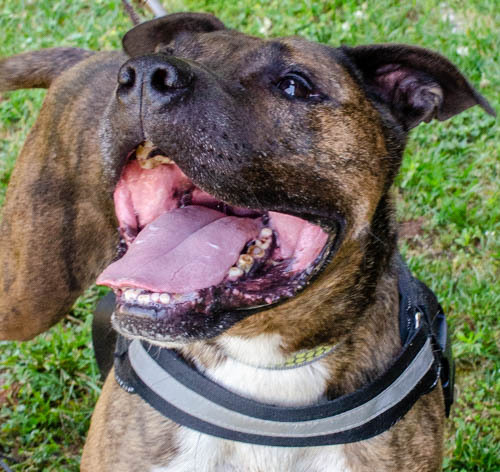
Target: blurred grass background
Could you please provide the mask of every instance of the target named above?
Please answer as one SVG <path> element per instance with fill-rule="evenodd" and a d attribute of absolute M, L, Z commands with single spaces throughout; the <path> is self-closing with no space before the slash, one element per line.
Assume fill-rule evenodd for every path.
<path fill-rule="evenodd" d="M 402 237 L 400 245 L 413 271 L 436 292 L 450 320 L 457 366 L 458 399 L 447 427 L 445 472 L 500 472 L 500 368 L 498 322 L 500 311 L 500 238 L 499 145 L 496 121 L 476 107 L 446 122 L 420 125 L 412 134 L 396 186 Z M 500 10 L 497 0 L 455 1 L 442 2 L 434 0 L 410 1 L 380 0 L 376 2 L 339 1 L 241 0 L 230 3 L 222 0 L 176 0 L 162 2 L 169 12 L 192 10 L 215 13 L 230 27 L 261 36 L 299 35 L 332 45 L 383 42 L 402 42 L 424 46 L 439 51 L 455 63 L 499 111 L 500 69 L 498 62 Z M 8 462 L 14 471 L 76 471 L 90 416 L 101 386 L 91 348 L 90 323 L 92 310 L 103 289 L 91 287 L 61 323 L 32 341 L 20 343 L 0 342 L 0 454 L 17 459 L 19 463 Z M 104 50 L 119 48 L 121 36 L 131 27 L 119 1 L 0 0 L 0 57 L 39 48 L 65 45 Z M 44 90 L 11 92 L 0 97 L 0 202 L 3 198 L 16 157 L 41 105 Z"/>

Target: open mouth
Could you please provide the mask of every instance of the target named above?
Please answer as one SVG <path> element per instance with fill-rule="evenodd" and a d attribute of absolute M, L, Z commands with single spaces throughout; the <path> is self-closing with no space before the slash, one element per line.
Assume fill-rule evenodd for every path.
<path fill-rule="evenodd" d="M 271 306 L 295 296 L 323 269 L 333 252 L 339 231 L 326 232 L 319 226 L 298 217 L 273 211 L 236 207 L 219 200 L 199 188 L 181 170 L 176 164 L 150 143 L 144 143 L 131 153 L 114 192 L 115 209 L 122 238 L 122 257 L 108 266 L 98 278 L 97 283 L 113 288 L 117 299 L 113 322 L 116 329 L 124 335 L 142 337 L 157 341 L 172 341 L 207 338 L 218 334 L 256 310 Z"/>

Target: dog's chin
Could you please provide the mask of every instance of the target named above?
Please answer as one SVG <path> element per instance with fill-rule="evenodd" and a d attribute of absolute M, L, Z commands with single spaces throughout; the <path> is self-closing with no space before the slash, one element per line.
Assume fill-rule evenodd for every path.
<path fill-rule="evenodd" d="M 241 320 L 257 312 L 271 308 L 294 297 L 306 288 L 323 270 L 338 248 L 343 231 L 342 220 L 332 221 L 332 230 L 326 231 L 319 226 L 297 216 L 267 210 L 237 207 L 217 199 L 194 184 L 177 165 L 152 145 L 144 144 L 131 153 L 114 192 L 115 209 L 122 239 L 119 258 L 103 271 L 96 283 L 113 288 L 117 300 L 112 322 L 115 329 L 126 337 L 141 338 L 160 345 L 184 344 L 218 336 Z"/>

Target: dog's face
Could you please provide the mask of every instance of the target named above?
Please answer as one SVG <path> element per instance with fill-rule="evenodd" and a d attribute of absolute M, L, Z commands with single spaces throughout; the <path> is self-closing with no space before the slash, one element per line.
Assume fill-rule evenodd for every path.
<path fill-rule="evenodd" d="M 138 26 L 124 37 L 124 48 L 132 58 L 121 67 L 116 91 L 101 130 L 102 146 L 126 254 L 103 272 L 97 281 L 113 288 L 118 296 L 113 325 L 125 335 L 142 337 L 155 342 L 187 342 L 216 336 L 242 320 L 254 319 L 259 311 L 259 323 L 267 327 L 300 297 L 306 310 L 308 293 L 315 286 L 316 309 L 325 310 L 331 297 L 350 287 L 348 298 L 353 303 L 367 297 L 395 244 L 386 194 L 398 169 L 408 130 L 424 120 L 445 119 L 477 103 L 489 107 L 446 59 L 422 49 L 392 45 L 337 49 L 295 38 L 264 40 L 226 29 L 218 20 L 208 15 L 176 14 Z M 361 291 L 351 289 L 362 277 L 366 278 Z M 342 316 L 354 323 L 346 302 Z"/>

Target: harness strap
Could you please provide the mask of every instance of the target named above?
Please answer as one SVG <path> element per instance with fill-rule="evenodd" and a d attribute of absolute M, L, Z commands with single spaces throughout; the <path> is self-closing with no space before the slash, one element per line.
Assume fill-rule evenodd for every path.
<path fill-rule="evenodd" d="M 435 347 L 434 353 L 440 365 L 440 376 L 445 404 L 445 413 L 448 418 L 454 399 L 454 387 L 455 367 L 452 354 L 450 337 L 444 312 L 435 295 L 423 282 L 413 277 L 407 265 L 398 253 L 398 287 L 400 299 L 400 308 L 399 313 L 401 341 L 403 346 L 414 333 L 416 325 L 411 321 L 420 313 L 422 318 L 421 322 L 427 324 Z"/>
<path fill-rule="evenodd" d="M 134 373 L 134 392 L 167 417 L 178 423 L 200 432 L 228 439 L 263 445 L 298 447 L 346 443 L 367 439 L 386 430 L 407 412 L 421 395 L 431 390 L 437 382 L 439 373 L 436 369 L 431 341 L 422 330 L 386 374 L 365 388 L 334 400 L 307 407 L 279 407 L 263 404 L 232 393 L 204 376 L 184 362 L 174 351 L 160 349 L 135 339 L 129 346 L 128 357 Z"/>

